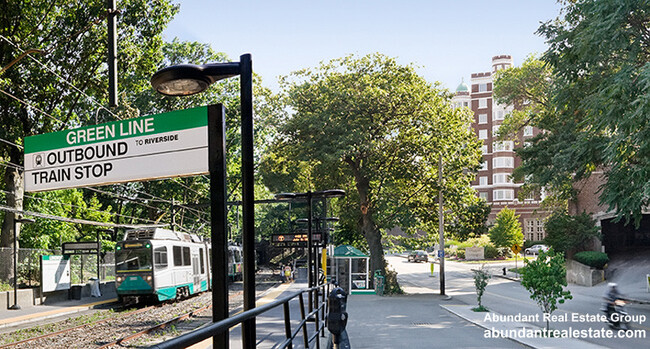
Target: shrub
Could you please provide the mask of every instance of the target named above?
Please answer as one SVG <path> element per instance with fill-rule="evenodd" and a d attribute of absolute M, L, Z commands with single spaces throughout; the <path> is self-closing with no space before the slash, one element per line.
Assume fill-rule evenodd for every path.
<path fill-rule="evenodd" d="M 573 259 L 581 263 L 589 266 L 594 268 L 601 269 L 608 263 L 609 259 L 607 254 L 602 252 L 592 251 L 582 251 L 584 252 L 579 252 L 574 255 Z"/>
<path fill-rule="evenodd" d="M 460 259 L 465 259 L 465 249 L 458 249 L 456 253 L 456 257 Z"/>
<path fill-rule="evenodd" d="M 557 252 L 564 252 L 570 255 L 573 251 L 587 249 L 587 245 L 595 238 L 600 238 L 600 229 L 595 225 L 595 221 L 588 214 L 584 213 L 576 216 L 572 216 L 562 212 L 558 212 L 551 215 L 547 220 L 545 224 L 545 228 L 547 235 L 545 239 L 546 243 Z"/>
<path fill-rule="evenodd" d="M 451 258 L 449 257 L 456 257 L 457 253 L 457 249 L 453 248 L 446 248 L 444 249 L 445 257 Z"/>
<path fill-rule="evenodd" d="M 545 244 L 545 242 L 543 241 L 532 241 L 526 240 L 525 242 L 524 240 L 524 245 L 523 249 L 526 249 L 532 247 L 534 245 L 541 244 Z"/>
<path fill-rule="evenodd" d="M 486 247 L 485 245 L 484 257 L 487 259 L 493 259 L 497 257 L 499 253 L 498 249 L 492 245 L 487 245 Z"/>

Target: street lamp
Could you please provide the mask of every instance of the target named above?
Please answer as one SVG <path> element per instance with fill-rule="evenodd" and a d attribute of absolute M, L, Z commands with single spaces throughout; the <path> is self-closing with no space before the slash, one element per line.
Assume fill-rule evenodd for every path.
<path fill-rule="evenodd" d="M 17 284 L 18 280 L 17 267 L 18 260 L 17 251 L 17 244 L 18 246 L 17 235 L 18 223 L 34 223 L 35 221 L 34 219 L 24 218 L 14 218 L 14 233 L 13 256 L 13 262 L 14 284 L 14 303 L 9 309 L 13 310 L 17 310 L 21 309 L 17 302 L 17 294 L 18 288 Z"/>
<path fill-rule="evenodd" d="M 254 203 L 253 117 L 252 96 L 252 63 L 250 54 L 240 55 L 240 62 L 212 63 L 201 65 L 182 64 L 161 69 L 152 76 L 151 83 L 154 89 L 159 93 L 171 96 L 187 96 L 202 92 L 216 81 L 240 75 L 242 159 L 242 181 L 243 243 L 244 265 L 243 275 L 244 287 L 243 294 L 245 311 L 255 308 L 255 298 Z M 225 165 L 225 123 L 223 117 L 223 107 L 221 107 L 221 117 L 219 121 L 209 117 L 209 145 L 208 150 L 210 178 L 212 258 L 213 262 L 213 297 L 213 322 L 228 318 L 228 294 L 226 274 L 227 264 L 227 247 Z M 242 343 L 245 348 L 255 347 L 256 340 L 255 327 L 255 317 L 242 323 Z M 224 332 L 213 337 L 213 347 L 218 348 L 229 348 L 228 331 Z"/>

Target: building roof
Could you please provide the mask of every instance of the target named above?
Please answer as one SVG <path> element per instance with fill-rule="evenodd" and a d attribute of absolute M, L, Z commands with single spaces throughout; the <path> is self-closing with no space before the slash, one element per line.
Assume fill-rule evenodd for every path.
<path fill-rule="evenodd" d="M 465 82 L 464 84 L 464 80 L 463 79 L 456 89 L 456 92 L 469 92 L 469 87 Z"/>
<path fill-rule="evenodd" d="M 336 247 L 334 250 L 334 257 L 369 257 L 356 248 L 352 246 L 348 245 L 343 245 Z"/>

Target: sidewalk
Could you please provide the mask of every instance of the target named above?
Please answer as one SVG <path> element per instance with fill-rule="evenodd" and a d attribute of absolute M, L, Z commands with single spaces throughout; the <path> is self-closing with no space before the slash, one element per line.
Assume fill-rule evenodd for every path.
<path fill-rule="evenodd" d="M 515 322 L 502 322 L 504 321 L 495 322 L 485 321 L 486 314 L 490 314 L 490 316 L 501 316 L 496 313 L 475 312 L 470 309 L 475 306 L 461 305 L 441 305 L 441 307 L 451 313 L 484 329 L 490 331 L 490 334 L 495 333 L 509 334 L 508 338 L 516 342 L 531 348 L 571 348 L 590 349 L 607 348 L 578 339 L 568 338 L 526 338 L 526 332 L 531 332 L 537 330 L 541 330 L 541 328 L 527 323 Z"/>
<path fill-rule="evenodd" d="M 0 310 L 0 330 L 14 327 L 28 323 L 84 311 L 98 307 L 105 304 L 118 301 L 114 293 L 109 293 L 102 294 L 102 297 L 83 297 L 79 300 L 68 300 L 48 305 L 40 305 L 27 307 L 17 310 L 12 310 L 4 309 Z"/>

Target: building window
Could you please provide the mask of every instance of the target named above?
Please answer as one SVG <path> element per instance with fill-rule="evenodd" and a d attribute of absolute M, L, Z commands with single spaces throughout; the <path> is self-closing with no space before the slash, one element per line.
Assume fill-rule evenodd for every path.
<path fill-rule="evenodd" d="M 512 141 L 500 141 L 498 142 L 493 142 L 493 150 L 494 152 L 503 151 L 511 151 L 513 150 L 514 142 Z"/>
<path fill-rule="evenodd" d="M 501 173 L 497 174 L 493 174 L 493 184 L 511 184 L 513 183 L 511 178 L 509 174 L 505 173 Z"/>
<path fill-rule="evenodd" d="M 479 114 L 478 116 L 478 120 L 479 124 L 485 124 L 489 121 L 487 119 L 487 114 Z"/>
<path fill-rule="evenodd" d="M 488 87 L 487 83 L 482 83 L 478 85 L 478 92 L 486 92 L 488 91 Z"/>
<path fill-rule="evenodd" d="M 483 161 L 481 167 L 480 171 L 481 170 L 484 170 L 482 171 L 488 170 L 488 163 L 487 161 Z"/>
<path fill-rule="evenodd" d="M 463 103 L 464 108 L 465 107 L 469 107 L 469 102 L 465 101 Z"/>
<path fill-rule="evenodd" d="M 486 176 L 483 176 L 479 177 L 479 185 L 482 186 L 487 186 L 488 184 L 488 177 Z"/>
<path fill-rule="evenodd" d="M 531 126 L 525 126 L 524 129 L 524 136 L 533 136 L 533 127 Z"/>
<path fill-rule="evenodd" d="M 492 159 L 493 164 L 492 168 L 513 168 L 514 162 L 514 161 L 513 157 L 496 157 Z"/>
<path fill-rule="evenodd" d="M 478 108 L 487 108 L 487 103 L 488 99 L 486 98 L 481 98 L 477 101 L 479 102 Z"/>
<path fill-rule="evenodd" d="M 513 200 L 514 198 L 514 190 L 510 189 L 499 189 L 493 191 L 494 199 L 494 201 L 505 200 Z"/>
<path fill-rule="evenodd" d="M 488 145 L 483 145 L 481 149 L 482 150 L 482 154 L 487 154 L 488 152 Z"/>
<path fill-rule="evenodd" d="M 493 113 L 493 120 L 504 120 L 505 112 L 502 110 L 498 110 Z"/>
<path fill-rule="evenodd" d="M 479 198 L 484 200 L 487 201 L 488 199 L 488 193 L 486 192 L 479 192 Z"/>
<path fill-rule="evenodd" d="M 499 132 L 500 125 L 496 125 L 492 127 L 492 133 L 494 137 L 495 135 L 495 138 L 498 134 L 498 130 Z"/>
<path fill-rule="evenodd" d="M 484 140 L 488 138 L 487 130 L 479 130 L 479 139 L 480 139 Z"/>

